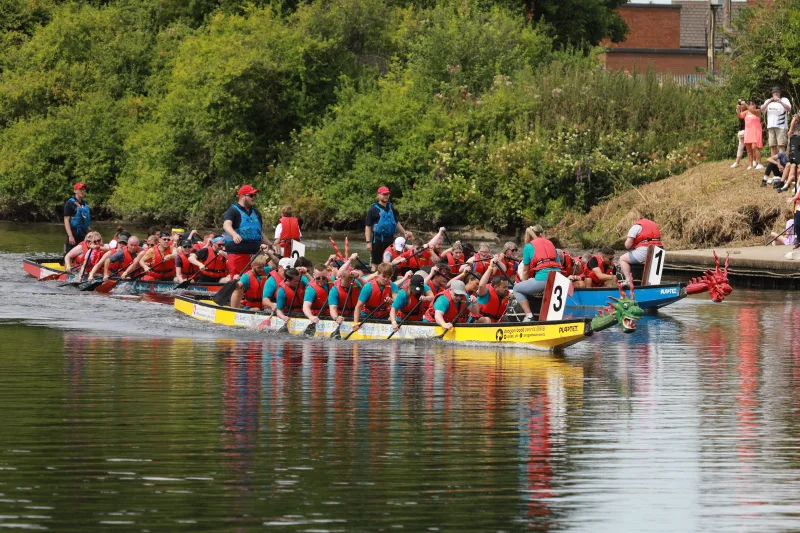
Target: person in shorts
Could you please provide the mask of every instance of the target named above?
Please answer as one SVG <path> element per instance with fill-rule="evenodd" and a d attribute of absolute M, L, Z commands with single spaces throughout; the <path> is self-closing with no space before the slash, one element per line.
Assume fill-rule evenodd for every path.
<path fill-rule="evenodd" d="M 781 96 L 781 89 L 778 87 L 772 87 L 772 97 L 766 100 L 761 107 L 762 113 L 766 113 L 767 123 L 768 141 L 772 157 L 779 152 L 785 152 L 788 144 L 789 114 L 791 110 L 791 104 L 789 99 Z"/>
<path fill-rule="evenodd" d="M 642 218 L 635 223 L 629 230 L 625 243 L 625 249 L 631 250 L 620 257 L 620 267 L 626 280 L 632 280 L 631 265 L 638 264 L 642 264 L 646 261 L 648 247 L 652 245 L 663 247 L 661 240 L 660 229 L 656 223 L 648 219 Z"/>

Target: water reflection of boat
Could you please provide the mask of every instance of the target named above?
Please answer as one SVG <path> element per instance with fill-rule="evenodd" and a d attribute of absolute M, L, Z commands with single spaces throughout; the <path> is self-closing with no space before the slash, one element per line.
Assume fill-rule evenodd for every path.
<path fill-rule="evenodd" d="M 443 340 L 470 343 L 509 344 L 546 351 L 563 349 L 592 335 L 593 331 L 590 318 L 541 322 L 517 323 L 462 324 L 446 334 Z M 254 311 L 217 306 L 213 301 L 176 295 L 174 305 L 177 310 L 196 319 L 223 325 L 246 327 L 276 332 L 284 326 L 284 320 Z M 440 326 L 424 322 L 408 322 L 391 338 L 399 340 L 434 340 L 445 332 Z M 366 323 L 351 336 L 352 340 L 385 340 L 393 331 L 390 322 L 384 320 Z M 303 334 L 311 322 L 303 316 L 290 319 L 287 332 L 294 335 Z M 329 338 L 337 327 L 337 322 L 322 319 L 318 324 L 314 336 Z M 340 332 L 344 337 L 353 331 L 353 322 L 342 322 Z"/>

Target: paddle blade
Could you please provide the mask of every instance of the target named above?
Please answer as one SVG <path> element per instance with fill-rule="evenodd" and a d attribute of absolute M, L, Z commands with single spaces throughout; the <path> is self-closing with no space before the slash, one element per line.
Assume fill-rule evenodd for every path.
<path fill-rule="evenodd" d="M 330 337 L 331 339 L 335 339 L 340 340 L 341 338 L 340 327 L 337 327 L 332 333 Z"/>
<path fill-rule="evenodd" d="M 191 279 L 185 279 L 185 280 L 179 283 L 175 288 L 175 290 L 180 290 L 189 287 L 190 283 L 191 283 Z M 218 304 L 221 305 L 223 304 Z"/>
<path fill-rule="evenodd" d="M 237 284 L 237 280 L 234 279 L 227 282 L 220 290 L 216 292 L 212 299 L 217 305 L 222 306 L 227 306 L 230 302 L 231 296 L 236 288 Z"/>
<path fill-rule="evenodd" d="M 102 284 L 103 284 L 103 280 L 94 280 L 83 283 L 79 286 L 79 290 L 87 292 L 93 291 Z"/>
<path fill-rule="evenodd" d="M 312 323 L 308 325 L 303 334 L 306 336 L 314 336 L 316 332 L 316 326 L 318 326 L 314 323 Z"/>

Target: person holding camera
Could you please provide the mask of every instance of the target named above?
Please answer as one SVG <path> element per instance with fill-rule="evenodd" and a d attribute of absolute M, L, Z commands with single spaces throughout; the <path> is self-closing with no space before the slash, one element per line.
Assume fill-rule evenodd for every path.
<path fill-rule="evenodd" d="M 768 141 L 772 156 L 778 155 L 776 153 L 786 151 L 788 136 L 788 117 L 791 110 L 791 104 L 788 98 L 781 97 L 781 89 L 777 86 L 772 88 L 772 97 L 766 100 L 761 107 L 761 112 L 766 113 L 767 121 Z"/>
<path fill-rule="evenodd" d="M 747 111 L 747 104 L 745 100 L 740 98 L 737 103 L 736 109 L 736 113 L 738 120 L 738 128 L 737 135 L 738 143 L 736 160 L 731 166 L 730 168 L 737 168 L 740 164 L 745 148 L 744 138 L 745 130 L 745 122 L 742 116 Z"/>

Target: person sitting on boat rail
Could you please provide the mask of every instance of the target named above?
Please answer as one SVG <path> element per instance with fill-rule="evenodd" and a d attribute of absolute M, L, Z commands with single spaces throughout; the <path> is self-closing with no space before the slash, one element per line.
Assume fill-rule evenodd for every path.
<path fill-rule="evenodd" d="M 278 288 L 276 295 L 276 301 L 275 314 L 286 323 L 289 319 L 287 313 L 302 311 L 305 288 L 300 271 L 294 267 L 286 269 L 284 273 L 284 279 Z"/>
<path fill-rule="evenodd" d="M 436 323 L 443 328 L 447 330 L 452 329 L 454 321 L 457 323 L 466 323 L 469 319 L 469 314 L 477 315 L 480 311 L 477 305 L 477 297 L 473 296 L 468 296 L 465 284 L 459 280 L 453 280 L 449 288 L 436 297 L 432 306 L 429 307 L 423 319 L 425 322 Z M 469 313 L 462 312 L 465 306 L 470 306 Z"/>
<path fill-rule="evenodd" d="M 616 278 L 616 268 L 614 264 L 615 251 L 609 247 L 605 247 L 597 254 L 592 256 L 588 261 L 584 269 L 583 274 L 585 278 L 583 286 L 588 288 L 593 287 L 601 287 L 607 285 L 614 285 Z"/>
<path fill-rule="evenodd" d="M 359 297 L 354 310 L 354 330 L 359 329 L 360 318 L 364 318 L 380 307 L 381 308 L 371 315 L 375 318 L 386 318 L 389 314 L 389 307 L 387 304 L 391 302 L 398 291 L 398 286 L 392 281 L 393 269 L 392 264 L 387 262 L 382 262 L 377 268 L 372 279 L 364 285 L 360 292 Z"/>
<path fill-rule="evenodd" d="M 304 315 L 312 322 L 316 324 L 319 323 L 321 313 L 327 305 L 332 286 L 327 267 L 323 264 L 318 264 L 314 266 L 312 281 L 310 280 L 305 289 L 302 310 Z"/>
<path fill-rule="evenodd" d="M 101 267 L 103 268 L 103 280 L 106 281 L 113 275 L 118 275 L 125 269 L 133 263 L 140 250 L 138 237 L 134 236 L 128 237 L 122 234 L 117 237 L 118 244 L 116 250 L 109 250 L 101 259 L 99 263 L 92 268 L 89 276 L 90 280 L 94 277 Z"/>
<path fill-rule="evenodd" d="M 352 313 L 358 300 L 362 284 L 360 279 L 363 273 L 359 270 L 344 268 L 345 265 L 343 265 L 336 280 L 333 285 L 333 289 L 329 293 L 328 300 L 330 315 L 333 320 L 340 324 L 345 320 L 345 315 Z"/>
<path fill-rule="evenodd" d="M 500 322 L 505 314 L 508 303 L 509 283 L 506 277 L 497 277 L 495 273 L 503 259 L 503 254 L 497 254 L 489 264 L 486 270 L 481 277 L 477 290 L 477 303 L 479 307 L 481 316 L 477 321 L 482 323 L 491 322 Z"/>
<path fill-rule="evenodd" d="M 543 229 L 540 225 L 536 225 L 526 228 L 524 239 L 526 243 L 523 249 L 523 260 L 518 269 L 520 281 L 515 283 L 513 291 L 516 299 L 525 313 L 523 321 L 533 321 L 533 316 L 530 304 L 528 299 L 544 290 L 549 272 L 561 270 L 561 264 L 555 247 L 551 241 L 545 238 Z"/>
<path fill-rule="evenodd" d="M 189 257 L 189 262 L 199 269 L 202 273 L 198 276 L 197 281 L 203 283 L 224 283 L 230 280 L 229 272 L 226 263 L 225 241 L 223 237 L 215 237 L 209 246 L 191 253 Z"/>
<path fill-rule="evenodd" d="M 641 218 L 629 230 L 625 243 L 625 248 L 632 251 L 623 254 L 620 258 L 620 266 L 625 280 L 632 280 L 631 265 L 644 263 L 646 259 L 648 246 L 652 245 L 663 247 L 660 230 L 657 224 L 649 219 Z"/>
<path fill-rule="evenodd" d="M 276 296 L 277 290 L 284 279 L 285 271 L 293 265 L 295 259 L 287 258 L 281 258 L 278 262 L 278 267 L 269 271 L 269 277 L 265 283 L 262 294 L 262 309 L 266 310 L 268 309 L 275 313 L 277 305 Z"/>
<path fill-rule="evenodd" d="M 425 284 L 424 271 L 419 271 L 405 281 L 395 297 L 390 310 L 390 319 L 394 331 L 399 330 L 399 324 L 398 320 L 421 321 L 431 303 L 434 299 L 433 291 Z"/>
<path fill-rule="evenodd" d="M 146 273 L 142 278 L 145 281 L 170 281 L 174 280 L 175 274 L 175 259 L 176 255 L 171 245 L 172 240 L 170 234 L 163 232 L 159 235 L 157 244 L 140 256 L 142 258 L 138 262 L 138 266 L 142 267 Z M 126 280 L 137 267 L 137 261 L 134 261 L 125 271 L 121 277 Z"/>
<path fill-rule="evenodd" d="M 70 271 L 89 268 L 90 269 L 99 263 L 108 247 L 104 247 L 101 235 L 97 231 L 92 231 L 87 234 L 84 240 L 70 250 L 64 258 L 65 270 Z M 88 261 L 84 268 L 83 265 L 88 256 Z"/>
<path fill-rule="evenodd" d="M 270 259 L 264 255 L 259 255 L 252 261 L 250 269 L 246 273 L 242 275 L 238 282 L 234 291 L 231 296 L 230 307 L 234 308 L 259 309 L 263 309 L 263 294 L 266 283 L 273 278 L 270 274 L 273 270 L 267 266 Z"/>

